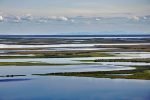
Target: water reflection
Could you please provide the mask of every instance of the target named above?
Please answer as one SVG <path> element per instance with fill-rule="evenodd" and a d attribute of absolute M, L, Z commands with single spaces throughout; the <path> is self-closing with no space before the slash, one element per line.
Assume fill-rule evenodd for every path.
<path fill-rule="evenodd" d="M 21 81 L 25 81 L 30 80 L 32 79 L 20 78 L 16 78 L 14 79 L 0 79 L 0 82 L 12 82 Z"/>
<path fill-rule="evenodd" d="M 3 100 L 40 100 L 89 100 L 138 100 L 149 100 L 150 96 L 149 97 L 150 89 L 150 81 L 140 80 L 131 80 L 113 79 L 115 80 L 109 79 L 104 79 L 88 78 L 68 77 L 58 77 L 55 76 L 51 77 L 47 77 L 35 79 L 30 81 L 10 82 L 4 82 L 0 84 L 0 99 Z"/>

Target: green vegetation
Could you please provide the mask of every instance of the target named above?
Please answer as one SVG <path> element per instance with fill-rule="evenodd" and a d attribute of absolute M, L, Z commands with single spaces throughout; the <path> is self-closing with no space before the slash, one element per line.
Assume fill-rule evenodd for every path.
<path fill-rule="evenodd" d="M 71 51 L 67 52 L 53 52 L 55 53 L 52 52 L 48 54 L 41 54 L 43 55 L 39 54 L 37 56 L 43 57 L 41 56 L 46 57 L 60 57 L 62 58 L 65 57 L 63 58 L 68 57 L 105 57 L 114 56 L 111 54 L 109 54 L 101 52 L 95 52 L 91 51 L 93 52 L 87 51 L 86 52 L 80 51 L 76 51 L 72 52 L 74 51 Z"/>
<path fill-rule="evenodd" d="M 42 66 L 47 66 L 60 65 L 71 65 L 69 64 L 59 64 L 51 63 L 37 62 L 0 62 L 0 66 L 39 66 L 37 65 Z"/>
<path fill-rule="evenodd" d="M 19 52 L 19 53 L 17 52 L 13 54 L 33 54 L 36 56 L 6 56 L 8 55 L 4 56 L 0 56 L 1 60 L 2 59 L 6 58 L 4 59 L 11 58 L 62 58 L 71 57 L 69 58 L 74 57 L 108 57 L 112 56 L 110 57 L 114 56 L 113 54 L 103 53 L 105 52 L 90 51 L 58 51 L 44 52 L 39 51 L 41 52 L 35 52 L 31 51 L 33 52 Z"/>
<path fill-rule="evenodd" d="M 150 46 L 148 45 L 105 45 L 101 46 L 96 46 L 94 47 L 103 48 L 119 48 L 119 49 L 105 50 L 106 53 L 108 51 L 113 52 L 128 52 L 126 51 L 133 52 L 150 52 Z M 148 43 L 149 43 L 149 42 L 148 41 Z"/>
<path fill-rule="evenodd" d="M 23 58 L 58 58 L 87 57 L 110 57 L 117 56 L 114 54 L 106 53 L 109 52 L 150 52 L 150 46 L 148 45 L 123 45 L 119 44 L 121 45 L 96 45 L 93 47 L 100 48 L 118 48 L 116 49 L 96 50 L 90 51 L 86 50 L 82 51 L 45 51 L 52 48 L 45 47 L 33 48 L 0 48 L 0 50 L 5 51 L 4 53 L 1 53 L 6 56 L 0 56 L 0 59 L 4 59 Z M 114 78 L 133 79 L 141 79 L 150 80 L 150 66 L 131 66 L 137 68 L 133 70 L 127 70 L 111 71 L 107 71 L 87 72 L 74 72 L 56 73 L 36 74 L 33 75 L 43 75 L 41 76 L 49 75 L 68 76 L 88 77 L 105 78 Z M 68 44 L 75 43 L 75 41 L 73 41 L 78 39 L 70 39 L 50 38 L 35 38 L 31 39 L 19 38 L 11 39 L 8 38 L 0 40 L 1 43 L 5 44 L 28 45 L 35 45 L 60 44 Z M 84 41 L 77 42 L 80 44 L 85 43 L 85 44 L 92 43 L 119 43 L 149 43 L 150 39 L 134 39 L 136 40 L 128 39 L 103 39 L 94 38 L 90 39 L 83 39 Z M 0 66 L 47 66 L 66 65 L 72 65 L 70 64 L 65 64 L 37 62 L 11 62 L 7 61 L 9 62 L 0 62 Z M 80 60 L 84 62 L 79 64 L 82 64 L 88 62 L 141 62 L 150 63 L 150 58 L 144 59 L 139 58 L 137 59 L 106 59 L 86 60 Z M 7 54 L 16 55 L 22 54 L 24 55 L 29 54 L 33 54 L 33 56 L 7 56 Z M 17 75 L 6 75 L 5 77 L 13 77 Z M 4 76 L 0 76 L 1 77 L 3 77 Z"/>
<path fill-rule="evenodd" d="M 79 60 L 82 62 L 141 62 L 150 63 L 150 58 L 139 58 L 135 59 L 103 59 L 89 60 Z"/>
<path fill-rule="evenodd" d="M 84 77 L 88 77 L 103 78 L 115 78 L 130 79 L 137 79 L 150 80 L 150 66 L 131 66 L 137 68 L 133 70 L 127 70 L 111 71 L 105 71 L 89 72 L 68 72 L 58 73 L 54 73 L 38 74 L 32 74 L 35 75 L 46 76 L 50 75 L 59 76 L 73 76 Z M 127 74 L 128 75 L 123 75 L 123 74 Z"/>
<path fill-rule="evenodd" d="M 141 59 L 97 59 L 93 61 L 95 62 L 141 62 L 150 63 L 150 58 L 143 58 Z"/>

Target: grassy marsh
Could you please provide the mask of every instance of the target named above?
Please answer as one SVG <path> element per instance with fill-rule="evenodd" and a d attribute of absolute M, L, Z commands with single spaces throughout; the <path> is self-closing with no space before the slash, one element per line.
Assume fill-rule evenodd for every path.
<path fill-rule="evenodd" d="M 135 59 L 103 59 L 89 60 L 80 60 L 78 61 L 85 62 L 141 62 L 150 63 L 150 58 L 137 58 Z"/>
<path fill-rule="evenodd" d="M 103 52 L 93 51 L 52 51 L 50 52 L 23 52 L 11 53 L 14 54 L 34 54 L 34 56 L 7 56 L 7 54 L 4 56 L 0 56 L 0 59 L 15 58 L 66 58 L 67 56 L 67 58 L 71 57 L 69 58 L 74 57 L 111 57 L 115 56 L 115 55 Z"/>
<path fill-rule="evenodd" d="M 52 63 L 38 62 L 0 62 L 0 66 L 49 66 L 62 65 L 71 65 L 69 64 L 64 64 Z"/>
<path fill-rule="evenodd" d="M 119 78 L 124 79 L 139 79 L 146 80 L 150 80 L 150 66 L 131 66 L 137 68 L 133 70 L 126 70 L 110 71 L 105 71 L 89 72 L 68 72 L 58 73 L 54 73 L 38 74 L 33 74 L 33 75 L 48 76 L 54 76 L 52 75 L 57 76 L 71 76 L 84 77 L 88 77 L 103 78 L 110 78 L 115 79 Z M 123 74 L 130 74 L 128 75 L 121 75 Z"/>

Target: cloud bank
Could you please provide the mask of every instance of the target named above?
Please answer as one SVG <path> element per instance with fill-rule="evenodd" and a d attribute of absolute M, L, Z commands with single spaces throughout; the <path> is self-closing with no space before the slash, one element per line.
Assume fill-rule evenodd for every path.
<path fill-rule="evenodd" d="M 11 23 L 23 23 L 27 22 L 36 23 L 58 23 L 56 22 L 63 23 L 89 23 L 87 24 L 93 23 L 97 23 L 95 22 L 100 23 L 131 23 L 135 22 L 140 23 L 150 24 L 150 15 L 142 16 L 133 16 L 125 17 L 127 16 L 123 17 L 124 16 L 120 17 L 96 17 L 80 16 L 75 16 L 71 17 L 63 16 L 47 16 L 49 17 L 41 16 L 34 16 L 30 15 L 20 16 L 8 15 L 2 16 L 1 14 L 0 18 L 0 22 Z"/>

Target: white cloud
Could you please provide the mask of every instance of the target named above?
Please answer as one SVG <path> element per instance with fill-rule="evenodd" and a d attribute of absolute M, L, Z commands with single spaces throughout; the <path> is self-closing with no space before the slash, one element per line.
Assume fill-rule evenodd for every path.
<path fill-rule="evenodd" d="M 49 18 L 53 20 L 64 21 L 68 21 L 68 18 L 64 16 L 58 16 L 60 17 L 56 16 L 53 16 Z"/>
<path fill-rule="evenodd" d="M 64 21 L 68 21 L 68 18 L 63 16 L 59 17 L 58 18 L 58 19 Z"/>
<path fill-rule="evenodd" d="M 16 16 L 14 20 L 14 22 L 18 22 L 17 23 L 21 21 L 21 18 L 18 16 Z"/>
<path fill-rule="evenodd" d="M 57 19 L 57 16 L 51 16 L 50 19 L 55 19 L 53 20 Z"/>
<path fill-rule="evenodd" d="M 0 21 L 3 21 L 3 16 L 0 16 Z"/>
<path fill-rule="evenodd" d="M 31 14 L 27 14 L 27 15 L 21 17 L 21 20 L 26 20 L 30 21 L 34 19 L 33 18 Z"/>
<path fill-rule="evenodd" d="M 48 23 L 53 23 L 57 22 L 56 23 L 60 21 L 60 22 L 65 23 L 65 22 L 68 23 L 66 22 L 75 23 L 83 23 L 90 24 L 95 22 L 96 21 L 100 23 L 102 22 L 107 23 L 118 23 L 116 22 L 120 23 L 120 21 L 125 22 L 128 20 L 133 21 L 137 21 L 141 22 L 139 21 L 143 19 L 145 20 L 149 20 L 150 18 L 149 16 L 134 16 L 134 15 L 122 17 L 105 17 L 97 16 L 93 17 L 85 16 L 76 16 L 72 17 L 60 16 L 33 16 L 30 14 L 29 14 L 22 16 L 6 15 L 0 15 L 0 21 L 16 23 L 32 22 L 35 23 L 33 22 Z"/>
<path fill-rule="evenodd" d="M 97 21 L 102 20 L 99 18 L 94 19 Z"/>
<path fill-rule="evenodd" d="M 43 23 L 47 23 L 48 21 L 48 19 L 42 18 L 41 18 L 37 20 L 38 22 Z"/>
<path fill-rule="evenodd" d="M 141 20 L 139 19 L 141 18 L 137 16 L 133 16 L 128 19 L 131 19 L 137 21 Z"/>
<path fill-rule="evenodd" d="M 19 16 L 13 16 L 9 15 L 11 16 L 5 16 L 4 19 L 5 17 L 5 22 L 15 22 L 16 23 L 21 22 L 21 17 Z"/>

